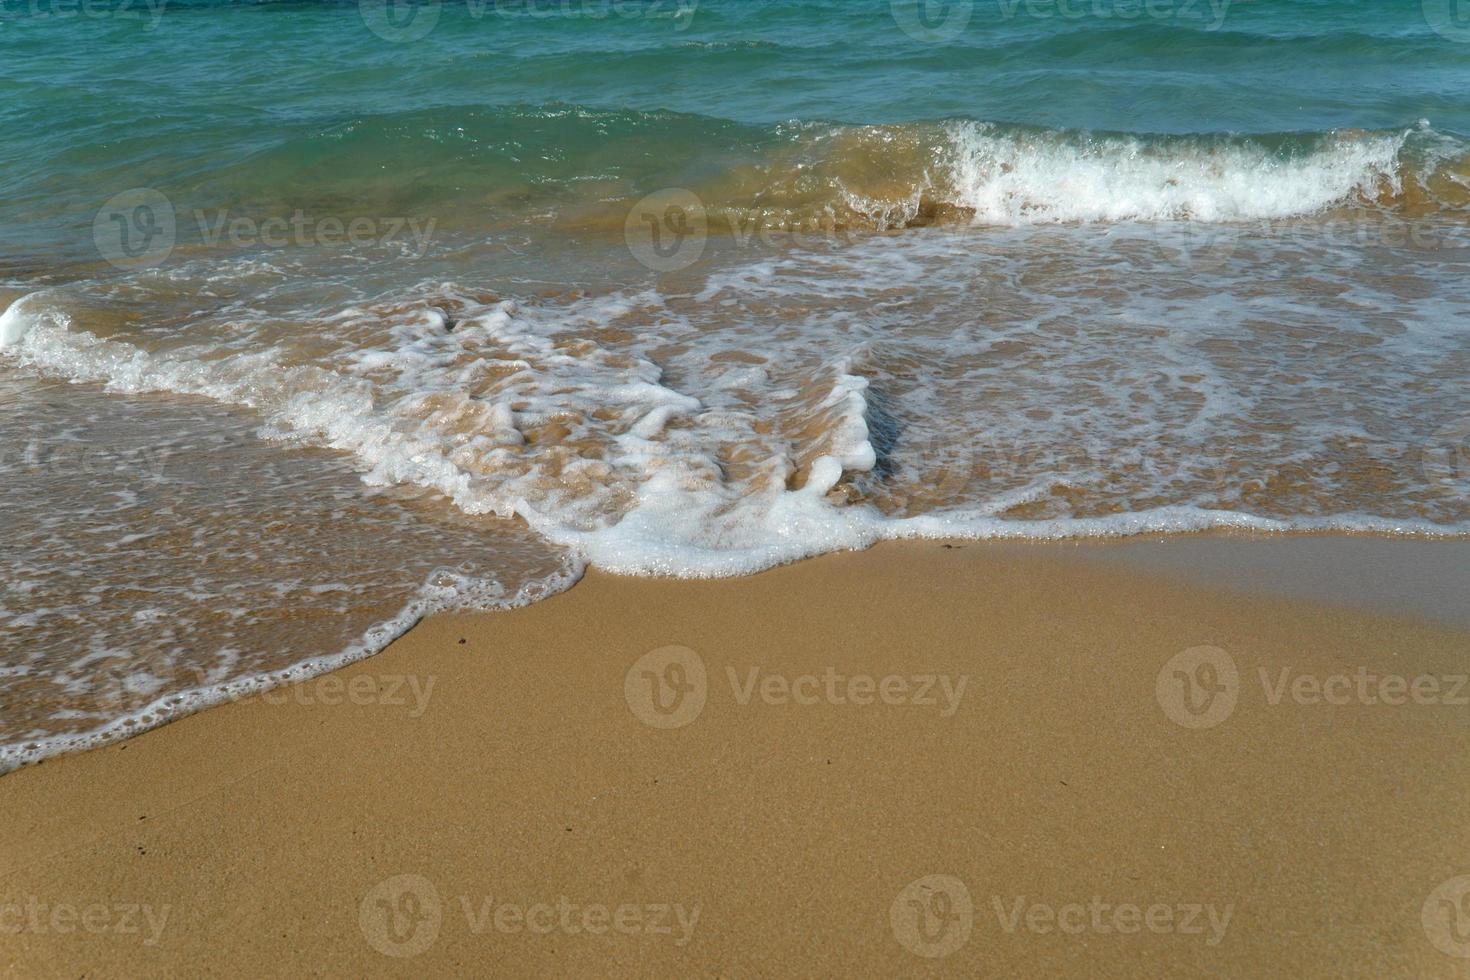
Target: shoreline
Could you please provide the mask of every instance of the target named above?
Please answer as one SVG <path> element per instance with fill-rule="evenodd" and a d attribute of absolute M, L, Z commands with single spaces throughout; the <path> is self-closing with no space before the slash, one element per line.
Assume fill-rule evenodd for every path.
<path fill-rule="evenodd" d="M 755 973 L 865 969 L 1137 975 L 1140 969 L 1261 975 L 1470 975 L 1453 930 L 1434 916 L 1469 872 L 1470 713 L 1454 680 L 1470 669 L 1470 632 L 1368 605 L 1345 570 L 1284 538 L 1280 549 L 1345 585 L 1339 604 L 1251 595 L 1129 557 L 1096 561 L 1062 547 L 904 541 L 814 558 L 744 578 L 694 581 L 622 578 L 592 570 L 571 590 L 514 611 L 431 615 L 378 654 L 312 680 L 206 710 L 105 748 L 50 759 L 0 777 L 0 814 L 19 831 L 0 863 L 0 968 L 29 975 L 180 970 L 204 957 L 274 975 L 337 965 L 368 973 L 474 964 L 523 973 Z M 1466 543 L 1445 545 L 1450 568 Z"/>
<path fill-rule="evenodd" d="M 877 547 L 979 547 L 1018 554 L 1033 552 L 1164 576 L 1252 596 L 1275 595 L 1470 628 L 1470 582 L 1459 571 L 1470 564 L 1470 537 L 1385 537 L 1377 534 L 1330 531 L 1268 532 L 1213 528 L 1199 531 L 1049 539 L 898 538 L 880 541 L 861 549 L 845 549 L 794 559 L 746 575 L 684 578 L 636 575 L 626 577 L 656 581 L 706 581 L 754 575 L 833 554 L 856 554 Z M 0 776 L 51 759 L 105 748 L 197 713 L 331 673 L 378 655 L 429 617 L 460 612 L 420 595 L 389 619 L 376 623 L 346 649 L 315 656 L 265 674 L 247 676 L 209 687 L 168 693 L 96 730 L 35 738 L 39 751 L 14 751 L 19 742 L 0 746 Z M 192 703 L 159 721 L 148 719 L 182 698 Z M 475 610 L 484 613 L 504 611 L 547 599 L 545 593 L 498 610 Z M 576 586 L 583 575 L 579 574 L 552 596 Z"/>

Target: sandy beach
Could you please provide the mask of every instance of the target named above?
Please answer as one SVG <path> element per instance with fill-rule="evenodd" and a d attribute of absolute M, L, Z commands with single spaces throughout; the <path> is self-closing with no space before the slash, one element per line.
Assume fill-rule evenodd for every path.
<path fill-rule="evenodd" d="M 837 554 L 733 581 L 663 581 L 592 574 L 567 593 L 513 612 L 431 617 L 379 655 L 308 683 L 203 712 L 103 750 L 49 760 L 0 778 L 0 817 L 13 830 L 0 861 L 0 971 L 13 976 L 174 975 L 209 970 L 267 975 L 479 972 L 500 975 L 796 975 L 1469 976 L 1470 813 L 1470 634 L 1426 618 L 1241 593 L 1126 560 L 1082 560 L 1067 549 L 924 543 Z M 1452 568 L 1463 542 L 1439 550 Z"/>
<path fill-rule="evenodd" d="M 299 2 L 0 0 L 0 654 L 0 977 L 906 977 L 1470 980 L 1470 78 L 1470 0 L 1361 4 L 1140 0 L 524 0 Z"/>

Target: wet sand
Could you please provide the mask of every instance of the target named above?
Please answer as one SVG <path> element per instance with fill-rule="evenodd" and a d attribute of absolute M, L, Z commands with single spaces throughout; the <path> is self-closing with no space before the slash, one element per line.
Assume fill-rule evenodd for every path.
<path fill-rule="evenodd" d="M 511 613 L 438 616 L 422 623 L 380 655 L 308 683 L 195 715 L 115 746 L 54 760 L 0 778 L 0 811 L 10 844 L 0 856 L 0 973 L 36 976 L 245 972 L 265 975 L 478 972 L 530 975 L 1470 976 L 1470 634 L 1354 585 L 1312 600 L 1257 596 L 1172 568 L 1056 548 L 916 543 L 834 555 L 735 581 L 677 582 L 590 575 L 568 593 Z M 1298 559 L 1325 568 L 1318 544 L 1297 547 Z"/>

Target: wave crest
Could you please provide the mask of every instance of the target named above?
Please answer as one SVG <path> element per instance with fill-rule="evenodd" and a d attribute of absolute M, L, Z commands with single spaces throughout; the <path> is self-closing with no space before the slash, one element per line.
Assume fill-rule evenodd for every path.
<path fill-rule="evenodd" d="M 1426 129 L 1389 132 L 1343 131 L 1303 136 L 1154 136 L 1076 133 L 960 121 L 943 124 L 881 127 L 840 127 L 813 135 L 691 188 L 736 233 L 759 222 L 779 230 L 797 231 L 812 226 L 880 231 L 938 224 L 1014 226 L 1062 223 L 1185 221 L 1233 222 L 1306 216 L 1353 208 L 1377 208 L 1415 212 L 1462 211 L 1470 204 L 1470 156 L 1459 142 Z"/>

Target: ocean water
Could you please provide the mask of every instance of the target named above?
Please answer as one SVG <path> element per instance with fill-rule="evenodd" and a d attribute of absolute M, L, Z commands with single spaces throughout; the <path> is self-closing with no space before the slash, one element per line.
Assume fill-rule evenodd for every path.
<path fill-rule="evenodd" d="M 0 0 L 0 644 L 0 769 L 138 731 L 196 708 L 371 654 L 429 610 L 515 606 L 568 588 L 589 563 L 619 573 L 718 577 L 896 537 L 1050 538 L 1223 528 L 1429 536 L 1470 535 L 1470 19 L 1453 0 L 1247 3 L 1222 0 L 513 0 L 280 3 Z"/>

